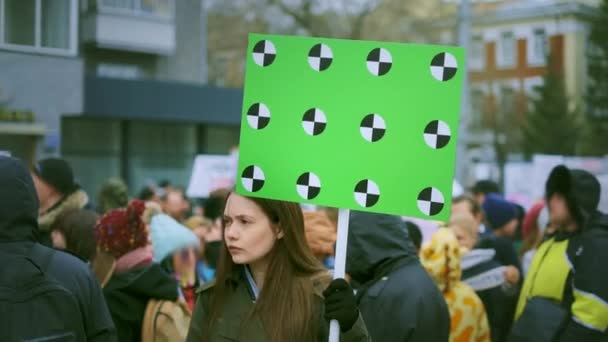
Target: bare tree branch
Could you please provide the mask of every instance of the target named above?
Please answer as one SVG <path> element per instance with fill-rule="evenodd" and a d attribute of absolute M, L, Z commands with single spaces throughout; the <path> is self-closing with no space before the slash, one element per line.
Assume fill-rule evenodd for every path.
<path fill-rule="evenodd" d="M 375 6 L 374 1 L 369 1 L 367 5 L 355 18 L 352 22 L 351 27 L 351 31 L 349 35 L 349 39 L 360 39 L 362 35 L 365 20 L 368 15 L 374 10 Z"/>
<path fill-rule="evenodd" d="M 312 20 L 311 5 L 309 0 L 306 0 L 302 8 L 303 13 L 299 13 L 288 6 L 281 0 L 270 0 L 270 4 L 277 6 L 279 9 L 287 15 L 293 18 L 296 23 L 302 28 L 306 30 L 310 34 L 314 34 L 314 29 L 312 26 Z"/>

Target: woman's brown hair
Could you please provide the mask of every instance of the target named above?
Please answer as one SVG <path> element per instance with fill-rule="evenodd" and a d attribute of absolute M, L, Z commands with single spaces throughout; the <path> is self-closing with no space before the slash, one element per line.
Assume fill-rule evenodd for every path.
<path fill-rule="evenodd" d="M 317 341 L 318 319 L 315 315 L 314 292 L 312 277 L 328 273 L 314 256 L 309 247 L 305 236 L 303 214 L 298 204 L 284 201 L 246 197 L 258 205 L 269 219 L 274 230 L 283 232 L 283 237 L 276 242 L 269 256 L 270 261 L 260 295 L 249 317 L 259 316 L 270 342 L 297 341 Z M 210 312 L 206 315 L 205 330 L 207 335 L 221 315 L 223 305 L 233 289 L 228 281 L 229 276 L 240 266 L 234 264 L 223 239 L 222 247 Z M 329 280 L 329 276 L 320 278 Z M 247 322 L 241 322 L 241 326 Z"/>

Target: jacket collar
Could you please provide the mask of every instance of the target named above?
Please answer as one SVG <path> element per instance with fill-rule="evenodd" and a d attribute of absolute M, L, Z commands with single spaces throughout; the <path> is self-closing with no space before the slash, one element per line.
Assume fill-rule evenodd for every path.
<path fill-rule="evenodd" d="M 46 231 L 50 230 L 52 225 L 60 214 L 68 210 L 81 209 L 85 207 L 88 203 L 89 199 L 87 194 L 82 190 L 77 190 L 71 194 L 66 196 L 48 210 L 40 215 L 38 222 L 41 230 Z"/>

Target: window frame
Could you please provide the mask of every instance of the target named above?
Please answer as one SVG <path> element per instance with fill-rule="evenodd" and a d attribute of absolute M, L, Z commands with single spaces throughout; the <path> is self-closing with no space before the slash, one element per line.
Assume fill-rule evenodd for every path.
<path fill-rule="evenodd" d="M 517 46 L 517 40 L 514 31 L 504 31 L 499 34 L 498 40 L 499 52 L 497 60 L 498 67 L 502 69 L 510 69 L 516 67 L 517 63 L 517 53 L 518 55 Z M 504 44 L 506 40 L 504 38 L 505 35 L 511 35 L 513 43 L 512 60 L 507 61 L 505 58 L 505 48 Z"/>
<path fill-rule="evenodd" d="M 528 55 L 528 64 L 535 66 L 544 66 L 546 63 L 546 59 L 550 52 L 549 49 L 549 37 L 545 28 L 541 27 L 533 28 L 529 46 L 528 47 L 529 54 Z M 542 31 L 544 34 L 544 56 L 540 57 L 536 55 L 537 33 Z"/>
<path fill-rule="evenodd" d="M 471 37 L 471 54 L 469 58 L 471 63 L 471 68 L 479 70 L 485 68 L 486 49 L 486 45 L 482 34 L 473 34 Z M 476 49 L 474 45 L 479 44 L 479 54 L 474 54 Z"/>
<path fill-rule="evenodd" d="M 69 31 L 68 36 L 69 46 L 67 49 L 42 46 L 42 0 L 35 0 L 35 9 L 34 28 L 35 34 L 34 45 L 26 45 L 14 44 L 5 42 L 5 21 L 6 12 L 5 10 L 6 0 L 0 0 L 0 50 L 4 50 L 28 53 L 72 57 L 77 55 L 78 49 L 78 19 L 79 13 L 78 0 L 69 0 Z"/>

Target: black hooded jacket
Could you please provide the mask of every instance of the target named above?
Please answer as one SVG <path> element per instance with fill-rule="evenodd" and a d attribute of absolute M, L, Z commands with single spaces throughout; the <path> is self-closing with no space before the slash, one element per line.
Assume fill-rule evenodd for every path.
<path fill-rule="evenodd" d="M 346 271 L 359 286 L 357 293 L 360 310 L 373 341 L 395 342 L 412 341 L 448 341 L 450 329 L 450 318 L 448 308 L 442 295 L 433 281 L 420 264 L 415 248 L 409 238 L 406 225 L 400 218 L 388 215 L 352 212 L 350 219 Z"/>
<path fill-rule="evenodd" d="M 46 247 L 37 244 L 38 224 L 38 200 L 30 174 L 21 162 L 13 158 L 0 156 L 0 250 L 4 255 L 15 256 L 29 256 L 33 246 L 50 254 L 48 265 L 44 271 L 47 276 L 53 279 L 74 296 L 80 308 L 80 313 L 65 317 L 66 322 L 82 322 L 82 330 L 86 335 L 86 341 L 115 341 L 116 337 L 114 327 L 99 284 L 85 263 L 73 256 L 59 251 L 51 251 Z"/>
<path fill-rule="evenodd" d="M 596 177 L 584 170 L 571 170 L 563 166 L 558 166 L 551 173 L 546 185 L 546 195 L 548 202 L 555 193 L 564 196 L 570 213 L 576 222 L 579 229 L 575 232 L 560 231 L 543 244 L 548 244 L 558 242 L 567 243 L 566 255 L 558 255 L 559 261 L 565 261 L 569 270 L 563 291 L 561 306 L 570 311 L 570 317 L 565 324 L 565 329 L 559 333 L 558 341 L 608 341 L 608 275 L 606 264 L 608 257 L 608 216 L 598 210 L 601 190 L 600 184 Z M 541 259 L 537 269 L 542 269 L 543 265 L 553 261 L 548 259 Z M 543 279 L 539 278 L 534 281 L 542 282 L 553 281 L 553 279 Z M 529 278 L 534 277 L 535 270 L 531 269 Z"/>
<path fill-rule="evenodd" d="M 114 274 L 108 283 L 104 288 L 104 292 L 118 335 L 120 342 L 137 342 L 141 341 L 141 332 L 146 305 L 150 299 L 156 299 L 174 301 L 178 300 L 178 284 L 171 276 L 164 272 L 159 264 L 150 264 L 150 265 L 138 268 L 122 273 Z"/>

